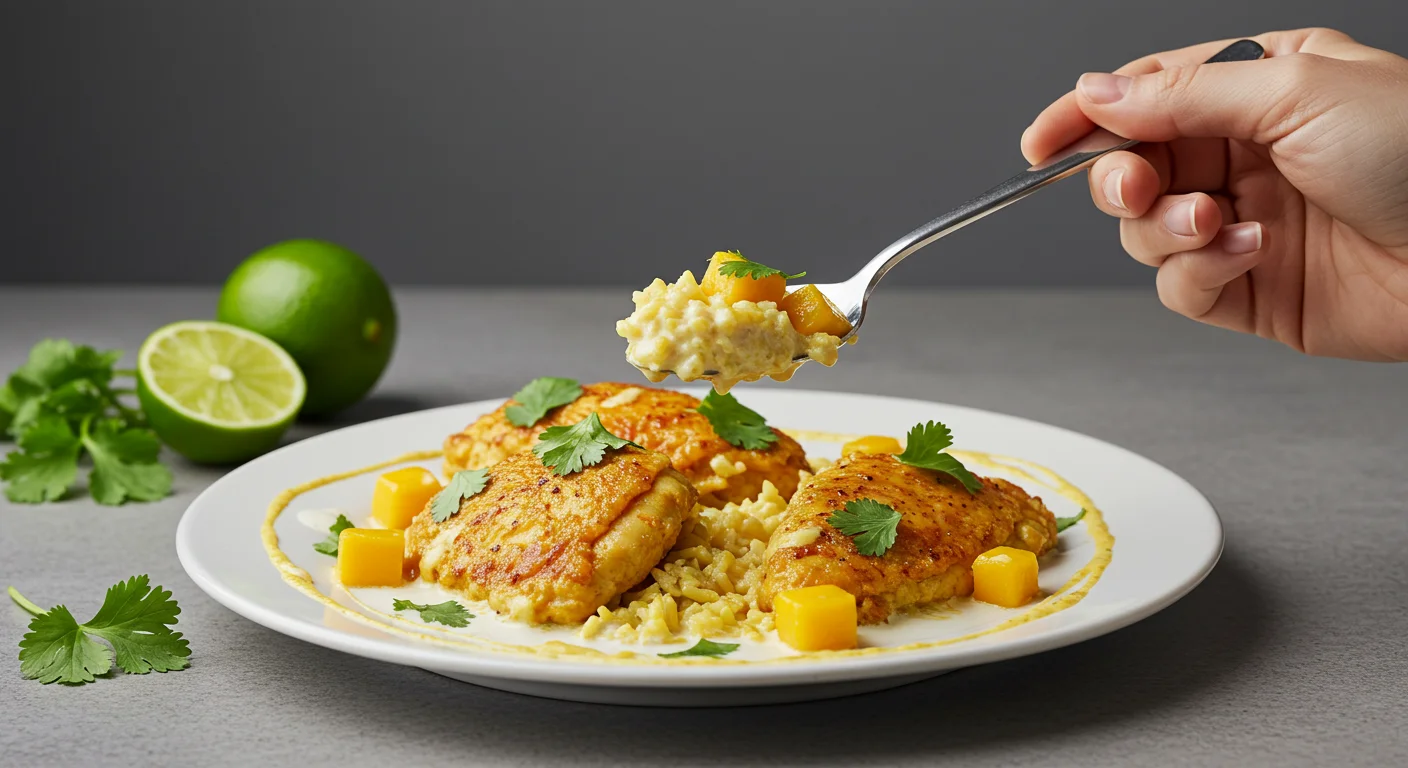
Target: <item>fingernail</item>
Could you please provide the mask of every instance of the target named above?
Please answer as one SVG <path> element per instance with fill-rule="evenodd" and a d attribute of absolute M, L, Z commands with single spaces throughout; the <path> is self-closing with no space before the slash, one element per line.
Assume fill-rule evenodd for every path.
<path fill-rule="evenodd" d="M 1174 234 L 1184 236 L 1194 236 L 1198 234 L 1195 218 L 1196 206 L 1196 198 L 1180 201 L 1169 208 L 1165 213 L 1163 219 L 1166 228 Z"/>
<path fill-rule="evenodd" d="M 1124 97 L 1130 86 L 1131 78 L 1124 76 L 1105 73 L 1086 73 L 1078 80 L 1078 88 L 1085 97 L 1090 101 L 1097 104 L 1106 104 L 1115 102 Z"/>
<path fill-rule="evenodd" d="M 1109 204 L 1121 210 L 1127 210 L 1122 194 L 1122 183 L 1125 173 L 1124 169 L 1117 168 L 1106 176 L 1103 183 L 1103 191 Z"/>
<path fill-rule="evenodd" d="M 1223 248 L 1228 254 L 1243 254 L 1255 252 L 1262 247 L 1263 237 L 1262 225 L 1257 222 L 1246 222 L 1223 227 L 1220 234 Z"/>

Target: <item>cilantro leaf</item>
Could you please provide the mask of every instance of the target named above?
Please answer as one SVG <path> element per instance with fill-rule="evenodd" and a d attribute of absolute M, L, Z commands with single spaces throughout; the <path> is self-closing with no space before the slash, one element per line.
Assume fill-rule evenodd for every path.
<path fill-rule="evenodd" d="M 867 556 L 882 556 L 893 546 L 897 537 L 897 528 L 902 516 L 895 509 L 872 499 L 862 499 L 845 503 L 845 511 L 834 511 L 826 521 L 843 534 L 853 537 L 858 553 Z"/>
<path fill-rule="evenodd" d="M 12 423 L 20 403 L 19 397 L 10 386 L 8 382 L 0 386 L 0 434 L 7 433 Z"/>
<path fill-rule="evenodd" d="M 397 611 L 416 610 L 423 622 L 430 623 L 439 623 L 452 627 L 465 627 L 474 616 L 470 613 L 457 601 L 451 600 L 436 604 L 418 604 L 404 599 L 394 599 L 392 608 Z"/>
<path fill-rule="evenodd" d="M 741 645 L 734 643 L 718 643 L 702 638 L 692 647 L 683 651 L 657 654 L 662 658 L 707 657 L 717 658 L 728 654 L 738 649 Z"/>
<path fill-rule="evenodd" d="M 506 408 L 505 415 L 512 425 L 523 427 L 531 427 L 544 417 L 548 411 L 556 407 L 568 404 L 579 398 L 583 392 L 577 381 L 572 379 L 551 377 L 541 377 L 533 380 L 513 395 L 512 399 L 516 402 Z"/>
<path fill-rule="evenodd" d="M 898 461 L 912 466 L 934 470 L 947 474 L 955 478 L 971 493 L 976 493 L 983 488 L 981 481 L 974 475 L 955 457 L 942 451 L 952 445 L 951 432 L 944 424 L 935 421 L 915 425 L 908 434 L 905 450 L 895 457 Z"/>
<path fill-rule="evenodd" d="M 19 644 L 22 676 L 27 679 L 37 679 L 44 684 L 59 682 L 70 684 L 80 684 L 93 681 L 95 677 L 108 674 L 112 663 L 111 655 L 107 649 L 87 636 L 80 625 L 65 606 L 60 605 L 31 620 L 28 633 L 24 635 Z"/>
<path fill-rule="evenodd" d="M 119 505 L 129 498 L 138 501 L 155 501 L 170 494 L 173 480 L 171 470 L 156 462 L 161 444 L 152 432 L 142 429 L 125 427 L 115 419 L 104 419 L 92 431 L 85 429 L 81 439 L 92 459 L 94 467 L 89 477 L 89 491 L 96 502 L 107 505 Z"/>
<path fill-rule="evenodd" d="M 6 385 L 7 397 L 13 404 L 13 412 L 8 429 L 10 435 L 17 438 L 37 421 L 42 409 L 47 391 L 44 387 L 16 374 L 11 375 Z"/>
<path fill-rule="evenodd" d="M 10 593 L 15 602 L 36 615 L 29 624 L 29 631 L 19 643 L 22 676 L 45 683 L 83 684 L 108 673 L 115 658 L 118 667 L 131 674 L 179 670 L 189 666 L 189 642 L 169 627 L 178 622 L 179 606 L 161 586 L 151 587 L 147 575 L 130 578 L 109 588 L 102 606 L 92 620 L 80 625 L 68 609 L 61 605 L 43 613 L 11 588 Z M 111 652 L 94 638 L 106 640 L 112 647 Z"/>
<path fill-rule="evenodd" d="M 479 493 L 486 487 L 488 480 L 488 469 L 475 469 L 456 472 L 446 487 L 436 494 L 431 503 L 432 519 L 437 523 L 441 523 L 458 513 L 463 500 Z"/>
<path fill-rule="evenodd" d="M 330 535 L 322 541 L 313 545 L 314 549 L 320 553 L 336 557 L 339 551 L 339 535 L 343 530 L 355 527 L 345 515 L 339 514 L 336 520 L 329 528 Z"/>
<path fill-rule="evenodd" d="M 762 416 L 738 402 L 732 394 L 720 394 L 711 389 L 696 410 L 706 418 L 720 438 L 732 445 L 750 450 L 763 450 L 778 440 L 777 435 L 766 423 Z"/>
<path fill-rule="evenodd" d="M 59 500 L 76 481 L 78 460 L 81 444 L 63 417 L 45 416 L 38 419 L 25 432 L 19 442 L 20 451 L 9 453 L 4 462 L 0 462 L 0 479 L 6 481 L 5 496 L 15 503 L 37 503 Z"/>
<path fill-rule="evenodd" d="M 786 280 L 796 279 L 806 275 L 806 271 L 794 274 L 788 274 L 779 270 L 745 258 L 737 251 L 726 252 L 737 255 L 740 259 L 721 263 L 719 267 L 719 274 L 730 277 L 741 278 L 747 277 L 755 280 L 759 280 L 774 276 L 781 276 Z"/>
<path fill-rule="evenodd" d="M 1082 508 L 1076 515 L 1068 517 L 1056 517 L 1055 520 L 1058 534 L 1073 526 L 1082 519 L 1086 513 L 1086 509 Z"/>
<path fill-rule="evenodd" d="M 541 459 L 544 465 L 554 470 L 556 474 L 563 476 L 582 470 L 585 466 L 593 466 L 603 459 L 606 449 L 619 449 L 628 445 L 640 448 L 637 444 L 610 433 L 602 424 L 597 413 L 593 412 L 575 425 L 550 427 L 539 435 L 539 441 L 532 449 Z"/>

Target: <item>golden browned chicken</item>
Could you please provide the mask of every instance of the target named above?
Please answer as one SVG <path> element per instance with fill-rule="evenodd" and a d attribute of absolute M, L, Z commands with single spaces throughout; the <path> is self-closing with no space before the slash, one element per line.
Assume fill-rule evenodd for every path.
<path fill-rule="evenodd" d="M 804 451 L 796 441 L 774 429 L 779 441 L 762 450 L 747 450 L 730 445 L 716 434 L 707 419 L 696 410 L 700 400 L 684 393 L 620 383 L 584 384 L 581 398 L 553 410 L 532 427 L 516 427 L 508 421 L 504 413 L 511 400 L 445 441 L 445 470 L 448 475 L 458 470 L 488 467 L 510 455 L 532 446 L 546 427 L 576 424 L 595 410 L 608 432 L 669 456 L 675 468 L 696 485 L 702 502 L 712 507 L 757 497 L 765 480 L 771 480 L 784 498 L 790 498 L 797 486 L 800 472 L 808 469 Z M 722 474 L 712 464 L 717 456 L 727 465 Z M 740 461 L 745 469 L 732 475 Z"/>
<path fill-rule="evenodd" d="M 583 621 L 611 599 L 643 580 L 674 544 L 695 503 L 696 491 L 663 454 L 629 447 L 609 452 L 602 462 L 564 477 L 556 475 L 531 451 L 520 452 L 492 466 L 485 489 L 461 502 L 458 513 L 436 524 L 429 506 L 416 517 L 406 534 L 407 552 L 423 578 L 475 599 L 485 599 L 494 610 L 520 620 L 541 623 L 575 623 Z"/>
<path fill-rule="evenodd" d="M 951 476 L 902 464 L 892 455 L 855 453 L 819 474 L 792 498 L 784 518 L 769 542 L 761 603 L 768 610 L 773 596 L 788 589 L 828 584 L 839 586 L 856 596 L 861 623 L 882 623 L 896 609 L 972 593 L 971 567 L 977 555 L 1002 544 L 1042 554 L 1058 540 L 1054 517 L 1039 499 L 1003 479 L 982 478 L 983 489 L 972 495 Z M 834 512 L 859 499 L 873 499 L 902 513 L 894 545 L 882 556 L 859 555 L 852 538 L 839 532 L 826 521 Z"/>

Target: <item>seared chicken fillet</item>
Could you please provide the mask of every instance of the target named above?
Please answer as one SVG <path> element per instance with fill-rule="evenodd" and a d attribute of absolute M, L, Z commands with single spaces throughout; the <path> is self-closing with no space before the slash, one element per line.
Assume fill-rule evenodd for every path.
<path fill-rule="evenodd" d="M 486 488 L 461 502 L 459 512 L 442 523 L 434 523 L 429 506 L 421 512 L 406 532 L 407 553 L 425 579 L 475 599 L 485 599 L 494 610 L 528 622 L 569 624 L 583 621 L 611 599 L 643 580 L 674 544 L 696 501 L 696 491 L 663 454 L 628 447 L 608 453 L 603 462 L 564 477 L 557 475 L 529 450 L 514 455 L 492 466 Z"/>
<path fill-rule="evenodd" d="M 856 453 L 821 472 L 791 499 L 785 516 L 769 542 L 761 604 L 770 611 L 773 596 L 785 590 L 827 584 L 839 586 L 856 596 L 861 623 L 881 623 L 899 608 L 971 594 L 973 586 L 971 568 L 976 557 L 991 548 L 1004 545 L 1032 551 L 1040 555 L 1051 549 L 1057 540 L 1055 518 L 1039 499 L 1003 479 L 982 478 L 983 489 L 971 495 L 958 481 L 945 474 L 904 465 L 890 455 Z M 826 521 L 834 512 L 859 499 L 873 499 L 902 513 L 895 543 L 883 556 L 859 555 L 852 538 L 837 531 Z"/>
<path fill-rule="evenodd" d="M 796 441 L 774 429 L 779 441 L 762 450 L 747 450 L 730 445 L 717 435 L 707 419 L 696 410 L 700 400 L 676 391 L 609 382 L 582 386 L 583 395 L 574 402 L 553 410 L 532 427 L 516 427 L 506 419 L 505 410 L 512 400 L 445 440 L 445 473 L 487 467 L 535 444 L 538 435 L 548 427 L 574 424 L 596 411 L 606 429 L 618 436 L 669 456 L 673 466 L 697 486 L 701 502 L 711 507 L 758 497 L 764 480 L 770 480 L 784 498 L 790 498 L 796 488 L 800 472 L 809 469 L 803 449 Z M 717 476 L 710 462 L 719 456 L 731 466 L 741 461 L 745 471 L 727 478 Z"/>

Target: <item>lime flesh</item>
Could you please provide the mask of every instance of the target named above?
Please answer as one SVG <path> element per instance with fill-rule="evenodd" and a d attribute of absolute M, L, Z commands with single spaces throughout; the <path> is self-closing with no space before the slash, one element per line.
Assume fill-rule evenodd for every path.
<path fill-rule="evenodd" d="M 306 394 L 305 380 L 295 361 L 274 342 L 248 330 L 218 322 L 188 321 L 165 326 L 151 335 L 142 346 L 138 358 L 138 395 L 153 429 L 169 447 L 195 462 L 225 464 L 246 460 L 274 448 L 297 415 Z"/>

